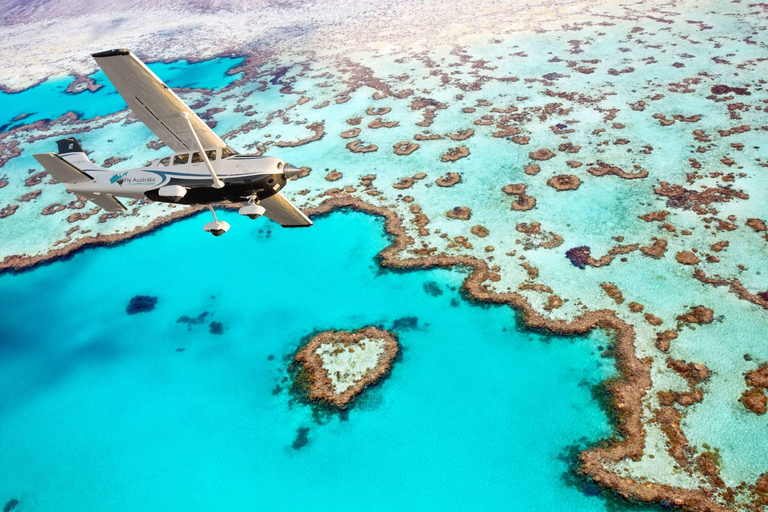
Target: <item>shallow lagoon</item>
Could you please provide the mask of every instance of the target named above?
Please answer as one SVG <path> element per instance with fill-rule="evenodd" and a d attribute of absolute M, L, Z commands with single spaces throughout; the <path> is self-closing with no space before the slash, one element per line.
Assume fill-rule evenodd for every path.
<path fill-rule="evenodd" d="M 102 88 L 94 92 L 86 90 L 74 93 L 64 92 L 75 78 L 71 76 L 53 77 L 27 90 L 11 94 L 0 92 L 0 131 L 4 131 L 42 119 L 55 119 L 70 111 L 75 112 L 83 119 L 90 119 L 120 111 L 126 108 L 126 104 L 106 77 L 102 70 L 87 76 Z M 242 74 L 227 75 L 227 71 L 242 63 L 243 58 L 219 58 L 199 62 L 177 61 L 169 63 L 159 62 L 147 64 L 149 68 L 172 88 L 194 88 L 221 89 L 242 76 Z M 22 114 L 31 114 L 15 123 L 13 119 Z"/>
<path fill-rule="evenodd" d="M 579 338 L 549 338 L 519 330 L 509 308 L 475 306 L 462 299 L 457 290 L 465 274 L 459 271 L 380 272 L 373 258 L 386 244 L 381 220 L 360 213 L 336 213 L 321 219 L 309 230 L 284 230 L 265 220 L 252 221 L 222 212 L 233 228 L 224 238 L 212 238 L 201 231 L 208 214 L 188 219 L 117 247 L 88 250 L 62 261 L 20 274 L 0 276 L 0 306 L 5 312 L 0 338 L 0 502 L 18 498 L 21 510 L 118 510 L 217 509 L 240 510 L 356 509 L 531 510 L 606 510 L 605 502 L 565 483 L 568 462 L 563 456 L 569 446 L 609 436 L 608 420 L 590 394 L 591 386 L 613 374 L 612 361 L 598 357 L 598 345 L 606 342 L 602 332 Z M 317 423 L 309 406 L 293 401 L 286 390 L 273 392 L 285 374 L 286 357 L 314 330 L 381 324 L 389 329 L 396 318 L 418 316 L 418 329 L 401 331 L 402 355 L 388 380 L 368 391 L 346 418 L 334 414 Z M 155 311 L 128 316 L 124 308 L 136 293 L 159 296 Z M 175 322 L 182 315 L 195 316 L 208 311 L 205 324 L 188 326 Z M 309 427 L 308 444 L 299 450 L 291 448 L 299 428 Z M 208 321 L 223 322 L 226 331 L 220 336 L 209 333 Z M 424 292 L 428 282 L 436 283 L 441 295 Z"/>

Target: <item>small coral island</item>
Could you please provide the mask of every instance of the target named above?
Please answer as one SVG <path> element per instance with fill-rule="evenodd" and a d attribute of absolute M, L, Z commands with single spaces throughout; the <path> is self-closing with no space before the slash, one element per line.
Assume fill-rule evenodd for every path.
<path fill-rule="evenodd" d="M 388 373 L 399 349 L 396 334 L 370 326 L 353 331 L 324 331 L 312 337 L 304 347 L 295 355 L 294 360 L 299 369 L 295 376 L 295 381 L 311 401 L 326 403 L 343 410 L 367 387 L 375 383 Z"/>

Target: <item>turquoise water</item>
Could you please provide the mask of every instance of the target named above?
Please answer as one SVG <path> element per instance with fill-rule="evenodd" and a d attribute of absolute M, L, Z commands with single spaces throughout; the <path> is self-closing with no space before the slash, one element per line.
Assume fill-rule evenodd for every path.
<path fill-rule="evenodd" d="M 380 272 L 373 258 L 386 244 L 380 219 L 357 213 L 336 213 L 321 219 L 309 230 L 284 230 L 271 223 L 221 213 L 233 225 L 226 237 L 212 238 L 201 231 L 208 214 L 185 220 L 117 247 L 88 250 L 66 260 L 25 272 L 0 276 L 0 453 L 0 504 L 17 497 L 20 510 L 307 510 L 606 510 L 606 502 L 566 483 L 568 447 L 604 438 L 611 433 L 606 417 L 589 394 L 592 386 L 613 373 L 611 361 L 598 357 L 598 346 L 606 341 L 601 333 L 579 338 L 550 338 L 519 330 L 509 308 L 475 306 L 462 299 L 457 290 L 465 274 L 459 271 Z M 286 375 L 286 359 L 313 330 L 384 325 L 406 316 L 418 316 L 418 329 L 399 331 L 403 354 L 387 381 L 368 391 L 346 417 L 334 415 L 317 422 L 310 408 L 275 387 Z M 125 306 L 137 293 L 158 296 L 155 311 L 127 316 Z M 188 326 L 176 322 L 181 315 L 195 316 L 208 311 L 205 324 Z M 309 428 L 308 444 L 297 451 L 292 446 L 299 428 Z M 226 330 L 219 336 L 209 333 L 208 321 L 222 322 Z M 424 292 L 428 282 L 437 283 L 439 295 Z"/>
<path fill-rule="evenodd" d="M 42 119 L 55 119 L 68 112 L 76 112 L 82 119 L 89 119 L 126 109 L 125 103 L 100 69 L 89 76 L 99 85 L 104 86 L 95 92 L 85 91 L 69 94 L 64 92 L 75 77 L 70 76 L 53 78 L 19 93 L 11 94 L 0 93 L 0 132 Z M 170 63 L 152 63 L 147 66 L 168 85 L 174 88 L 190 88 L 221 89 L 242 76 L 242 74 L 226 75 L 227 71 L 242 63 L 243 58 L 218 58 L 205 61 L 191 63 L 183 60 Z M 15 122 L 11 120 L 22 114 L 32 114 L 23 119 Z"/>

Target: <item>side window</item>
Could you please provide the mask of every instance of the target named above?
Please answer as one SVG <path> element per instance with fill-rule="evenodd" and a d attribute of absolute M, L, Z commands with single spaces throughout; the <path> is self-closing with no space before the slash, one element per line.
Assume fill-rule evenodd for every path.
<path fill-rule="evenodd" d="M 196 152 L 192 154 L 192 163 L 199 163 L 203 162 L 203 160 L 201 154 L 202 153 Z"/>
<path fill-rule="evenodd" d="M 161 159 L 158 164 L 159 167 L 168 167 L 170 163 L 170 157 L 166 157 L 162 159 Z"/>
<path fill-rule="evenodd" d="M 216 150 L 211 150 L 206 152 L 207 156 L 210 161 L 212 161 L 216 160 L 217 152 Z"/>
<path fill-rule="evenodd" d="M 181 165 L 186 164 L 189 160 L 189 154 L 179 154 L 174 157 L 174 165 Z"/>
<path fill-rule="evenodd" d="M 221 150 L 222 155 L 222 159 L 229 158 L 227 157 L 233 156 L 238 154 L 233 150 L 227 146 Z"/>

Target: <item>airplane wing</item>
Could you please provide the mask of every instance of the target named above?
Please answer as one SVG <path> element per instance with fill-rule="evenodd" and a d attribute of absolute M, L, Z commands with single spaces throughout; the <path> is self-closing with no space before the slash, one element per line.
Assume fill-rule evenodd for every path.
<path fill-rule="evenodd" d="M 305 215 L 291 202 L 280 193 L 278 193 L 265 199 L 260 200 L 259 204 L 264 207 L 266 211 L 264 215 L 284 227 L 308 227 L 313 225 L 313 222 Z"/>
<path fill-rule="evenodd" d="M 77 194 L 94 203 L 105 211 L 108 212 L 120 212 L 127 211 L 127 208 L 115 197 L 109 194 L 98 194 L 81 192 L 77 192 Z"/>
<path fill-rule="evenodd" d="M 144 124 L 170 148 L 175 152 L 195 151 L 198 147 L 186 121 L 182 114 L 187 113 L 192 126 L 205 149 L 213 149 L 227 146 L 224 142 L 164 83 L 145 65 L 128 50 L 120 49 L 91 54 L 139 120 Z"/>

